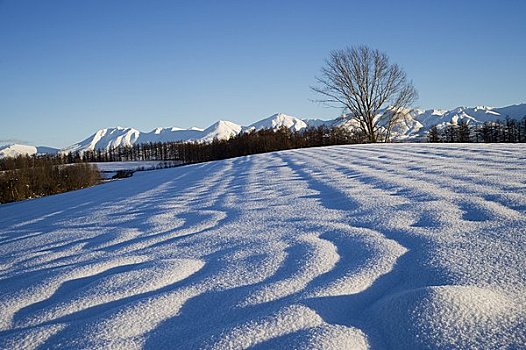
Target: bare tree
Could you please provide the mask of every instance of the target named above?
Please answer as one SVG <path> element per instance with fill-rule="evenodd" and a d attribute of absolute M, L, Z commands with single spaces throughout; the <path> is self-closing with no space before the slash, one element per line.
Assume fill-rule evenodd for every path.
<path fill-rule="evenodd" d="M 321 76 L 317 78 L 319 85 L 311 89 L 325 97 L 318 101 L 333 105 L 342 106 L 349 110 L 352 118 L 356 121 L 359 128 L 367 137 L 370 142 L 376 142 L 381 140 L 388 141 L 394 126 L 407 116 L 408 109 L 416 100 L 418 95 L 416 90 L 408 79 L 405 72 L 396 64 L 390 63 L 389 58 L 386 54 L 365 46 L 359 46 L 332 51 L 321 71 Z"/>

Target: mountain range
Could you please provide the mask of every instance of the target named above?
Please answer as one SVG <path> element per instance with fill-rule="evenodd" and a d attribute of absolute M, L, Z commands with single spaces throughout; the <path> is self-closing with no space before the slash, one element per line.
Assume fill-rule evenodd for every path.
<path fill-rule="evenodd" d="M 302 119 L 284 114 L 278 113 L 245 127 L 229 121 L 221 120 L 204 129 L 195 128 L 185 129 L 175 127 L 157 128 L 149 132 L 142 132 L 133 128 L 116 127 L 101 129 L 80 142 L 64 148 L 60 150 L 50 147 L 22 145 L 16 144 L 0 146 L 0 157 L 13 156 L 20 154 L 29 154 L 81 152 L 89 150 L 104 149 L 121 146 L 128 146 L 138 143 L 186 141 L 208 142 L 214 139 L 228 139 L 240 133 L 253 130 L 287 128 L 293 131 L 298 131 L 311 126 L 315 127 L 323 125 L 330 127 L 337 126 L 352 129 L 357 126 L 350 116 L 346 115 L 331 120 L 309 119 Z M 470 124 L 474 124 L 508 118 L 521 119 L 526 117 L 526 103 L 498 108 L 484 106 L 470 107 L 459 107 L 452 110 L 441 110 L 437 109 L 423 110 L 417 109 L 409 112 L 406 118 L 398 124 L 394 131 L 393 140 L 420 141 L 432 126 L 436 125 L 440 127 L 450 124 L 457 124 L 461 119 Z"/>

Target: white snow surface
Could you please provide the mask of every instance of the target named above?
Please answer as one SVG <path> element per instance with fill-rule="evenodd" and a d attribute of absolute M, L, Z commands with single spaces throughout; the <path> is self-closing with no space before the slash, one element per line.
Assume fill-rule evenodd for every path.
<path fill-rule="evenodd" d="M 525 349 L 526 338 L 526 146 L 519 144 L 374 144 L 291 150 L 135 174 L 132 178 L 73 192 L 0 206 L 0 349 L 462 349 Z"/>

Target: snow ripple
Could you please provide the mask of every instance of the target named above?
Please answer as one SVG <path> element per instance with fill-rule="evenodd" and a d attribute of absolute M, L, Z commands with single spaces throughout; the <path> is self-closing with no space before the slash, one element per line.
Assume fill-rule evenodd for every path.
<path fill-rule="evenodd" d="M 0 206 L 0 348 L 130 349 L 262 349 L 293 348 L 298 349 L 523 348 L 526 343 L 526 181 L 524 145 L 458 145 L 394 144 L 342 146 L 287 151 L 135 174 L 132 178 L 80 191 Z"/>

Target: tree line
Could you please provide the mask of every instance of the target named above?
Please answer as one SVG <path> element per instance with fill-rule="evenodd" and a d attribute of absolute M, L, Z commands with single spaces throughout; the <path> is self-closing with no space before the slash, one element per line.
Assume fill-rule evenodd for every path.
<path fill-rule="evenodd" d="M 0 163 L 1 167 L 0 176 L 0 203 L 4 203 L 56 194 L 92 186 L 100 182 L 100 176 L 99 172 L 95 166 L 87 163 L 69 164 L 64 164 L 64 157 L 52 156 L 21 156 L 14 158 L 3 158 Z"/>
<path fill-rule="evenodd" d="M 526 142 L 526 116 L 521 120 L 507 118 L 503 121 L 499 120 L 472 125 L 463 120 L 455 124 L 450 124 L 440 128 L 436 125 L 431 127 L 427 135 L 427 142 L 434 142 L 458 143 L 473 142 L 496 143 L 511 142 L 509 143 Z"/>
<path fill-rule="evenodd" d="M 299 131 L 292 131 L 284 126 L 278 130 L 266 129 L 241 133 L 227 140 L 221 140 L 215 139 L 209 143 L 197 142 L 164 142 L 137 144 L 130 146 L 112 148 L 107 150 L 85 151 L 82 156 L 82 161 L 93 162 L 123 161 L 168 160 L 180 161 L 184 164 L 216 160 L 267 152 L 289 149 L 343 144 L 360 143 L 366 142 L 367 138 L 360 133 L 356 133 L 340 127 L 319 126 L 309 128 Z M 78 161 L 78 155 L 68 155 L 68 161 Z"/>
<path fill-rule="evenodd" d="M 209 143 L 189 142 L 172 142 L 137 144 L 132 146 L 111 148 L 106 150 L 99 150 L 53 155 L 8 157 L 0 159 L 0 203 L 4 203 L 59 193 L 91 186 L 100 182 L 100 174 L 95 166 L 88 163 L 95 162 L 170 160 L 179 161 L 184 164 L 223 159 L 259 153 L 297 148 L 366 142 L 366 138 L 359 133 L 354 133 L 339 127 L 331 128 L 322 126 L 294 132 L 284 127 L 278 130 L 267 129 L 243 133 L 227 140 L 220 140 L 216 139 Z"/>
<path fill-rule="evenodd" d="M 0 203 L 8 202 L 54 194 L 91 186 L 100 182 L 100 175 L 96 167 L 87 163 L 96 162 L 135 161 L 179 161 L 184 164 L 216 160 L 267 152 L 308 147 L 363 143 L 371 141 L 365 132 L 353 131 L 340 127 L 319 126 L 297 131 L 292 131 L 285 127 L 276 130 L 270 129 L 241 133 L 227 140 L 214 140 L 208 143 L 196 142 L 163 142 L 140 144 L 123 147 L 55 155 L 7 157 L 0 159 Z M 477 125 L 469 125 L 464 121 L 441 128 L 433 126 L 428 133 L 426 141 L 433 142 L 526 142 L 526 117 L 520 121 L 508 118 L 504 121 L 488 122 Z"/>
<path fill-rule="evenodd" d="M 0 159 L 0 171 L 12 170 L 22 168 L 38 167 L 43 163 L 56 166 L 67 164 L 100 162 L 139 161 L 180 161 L 184 163 L 192 163 L 230 158 L 240 156 L 288 149 L 368 142 L 367 138 L 359 132 L 353 132 L 341 127 L 318 126 L 296 131 L 292 131 L 285 127 L 276 130 L 272 129 L 264 129 L 257 131 L 244 132 L 226 140 L 215 139 L 210 142 L 163 142 L 135 144 L 131 146 L 122 146 L 106 149 L 90 150 L 65 154 L 35 156 L 21 156 L 14 158 L 7 157 Z"/>

